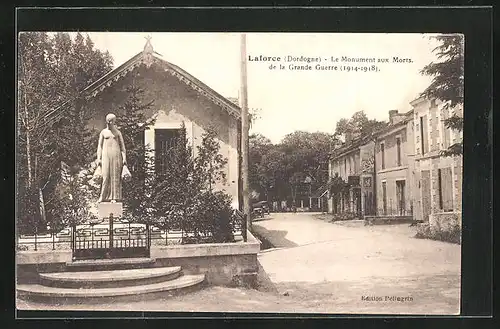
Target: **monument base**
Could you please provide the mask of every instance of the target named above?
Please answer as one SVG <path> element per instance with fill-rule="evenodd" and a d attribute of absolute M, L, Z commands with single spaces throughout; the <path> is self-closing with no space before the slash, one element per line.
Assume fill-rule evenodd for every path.
<path fill-rule="evenodd" d="M 98 205 L 98 217 L 101 218 L 109 218 L 111 214 L 114 218 L 116 218 L 121 217 L 123 213 L 123 204 L 120 202 L 100 202 Z"/>

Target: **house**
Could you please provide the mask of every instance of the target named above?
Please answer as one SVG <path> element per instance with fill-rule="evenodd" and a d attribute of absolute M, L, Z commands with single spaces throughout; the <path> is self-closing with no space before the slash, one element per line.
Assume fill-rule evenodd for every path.
<path fill-rule="evenodd" d="M 362 216 L 394 216 L 411 215 L 412 210 L 413 162 L 413 119 L 412 112 L 402 113 L 394 110 L 389 112 L 389 122 L 382 128 L 370 136 L 353 138 L 348 134 L 344 145 L 333 151 L 330 157 L 330 165 L 329 170 L 330 184 L 337 184 L 336 190 L 330 186 L 329 204 L 328 211 L 332 213 L 352 212 Z"/>
<path fill-rule="evenodd" d="M 364 214 L 371 213 L 373 205 L 373 142 L 365 138 L 354 138 L 347 134 L 345 144 L 334 150 L 330 155 L 329 165 L 330 189 L 328 193 L 328 212 L 332 213 L 353 212 L 351 213 Z M 335 182 L 341 182 L 340 185 L 331 186 Z"/>
<path fill-rule="evenodd" d="M 413 108 L 415 161 L 415 189 L 414 202 L 415 218 L 428 222 L 432 226 L 443 219 L 451 219 L 461 224 L 462 184 L 462 156 L 450 157 L 441 156 L 441 152 L 450 146 L 461 141 L 463 137 L 461 131 L 454 131 L 446 127 L 443 121 L 455 111 L 457 115 L 462 116 L 464 110 L 460 107 L 451 110 L 440 101 L 420 97 L 410 103 Z"/>
<path fill-rule="evenodd" d="M 202 140 L 202 135 L 210 128 L 215 130 L 220 146 L 220 152 L 228 161 L 225 169 L 226 181 L 218 183 L 214 188 L 224 191 L 233 197 L 233 207 L 241 206 L 240 157 L 240 144 L 241 134 L 240 129 L 241 111 L 239 106 L 221 95 L 183 69 L 163 59 L 161 55 L 154 51 L 149 38 L 144 49 L 124 63 L 85 88 L 80 94 L 81 102 L 92 114 L 88 125 L 99 130 L 105 127 L 105 117 L 107 113 L 115 113 L 118 118 L 117 124 L 119 127 L 120 112 L 119 108 L 127 101 L 127 93 L 126 88 L 133 85 L 143 90 L 143 103 L 154 101 L 152 109 L 144 115 L 148 118 L 156 118 L 154 125 L 145 132 L 144 143 L 150 146 L 155 156 L 168 151 L 178 130 L 184 125 L 188 140 L 195 153 Z"/>
<path fill-rule="evenodd" d="M 385 128 L 377 133 L 376 140 L 375 157 L 376 169 L 376 192 L 377 216 L 412 216 L 413 200 L 412 196 L 414 177 L 414 163 L 413 110 L 406 113 L 399 113 L 396 109 L 389 112 L 389 123 Z"/>

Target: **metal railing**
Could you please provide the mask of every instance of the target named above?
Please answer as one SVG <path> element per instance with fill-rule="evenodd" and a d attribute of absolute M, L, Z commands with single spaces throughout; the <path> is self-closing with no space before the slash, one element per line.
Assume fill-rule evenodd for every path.
<path fill-rule="evenodd" d="M 111 233 L 108 223 L 80 225 L 66 228 L 58 232 L 54 232 L 26 234 L 20 235 L 17 241 L 18 250 L 70 250 L 75 251 L 87 249 L 131 248 L 148 248 L 152 245 L 157 246 L 179 244 L 196 241 L 196 237 L 200 237 L 210 241 L 211 233 L 203 233 L 201 234 L 183 229 L 180 224 L 178 228 L 161 229 L 153 225 L 121 221 L 114 224 Z M 247 241 L 247 218 L 243 213 L 236 211 L 232 234 L 235 241 Z"/>
<path fill-rule="evenodd" d="M 411 205 L 408 206 L 406 202 L 402 201 L 397 201 L 392 199 L 388 199 L 384 206 L 383 200 L 379 205 L 376 216 L 413 216 L 413 206 Z"/>

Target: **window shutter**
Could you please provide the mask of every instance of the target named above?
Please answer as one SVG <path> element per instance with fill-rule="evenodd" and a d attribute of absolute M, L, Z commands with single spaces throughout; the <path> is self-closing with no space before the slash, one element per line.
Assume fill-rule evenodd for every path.
<path fill-rule="evenodd" d="M 452 211 L 453 209 L 453 183 L 452 179 L 451 168 L 445 168 L 441 170 L 442 176 L 442 186 L 443 206 L 443 210 L 446 211 Z"/>

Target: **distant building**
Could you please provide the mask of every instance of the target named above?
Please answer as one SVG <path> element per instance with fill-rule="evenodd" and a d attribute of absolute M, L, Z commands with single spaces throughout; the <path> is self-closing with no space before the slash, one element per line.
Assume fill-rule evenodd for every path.
<path fill-rule="evenodd" d="M 329 177 L 331 182 L 337 176 L 347 185 L 341 190 L 335 190 L 331 188 L 328 194 L 328 212 L 335 213 L 352 212 L 361 214 L 371 210 L 369 209 L 373 203 L 372 200 L 372 175 L 371 170 L 365 171 L 362 166 L 372 161 L 369 159 L 373 157 L 373 150 L 371 154 L 365 145 L 370 143 L 368 141 L 360 138 L 353 139 L 348 134 L 344 145 L 332 151 L 329 162 Z"/>
<path fill-rule="evenodd" d="M 453 110 L 462 117 L 463 108 L 447 109 L 441 101 L 419 98 L 411 102 L 412 110 L 405 113 L 390 110 L 388 125 L 369 138 L 352 138 L 348 134 L 344 145 L 334 150 L 330 155 L 329 166 L 330 189 L 328 193 L 328 213 L 354 212 L 362 216 L 411 216 L 415 219 L 430 223 L 431 227 L 452 220 L 461 222 L 462 188 L 462 156 L 444 157 L 441 152 L 452 145 L 462 141 L 462 131 L 453 131 L 445 126 L 444 120 L 451 116 Z M 337 182 L 336 191 L 332 189 L 332 182 Z"/>
<path fill-rule="evenodd" d="M 368 137 L 362 137 L 353 138 L 348 134 L 344 145 L 334 150 L 330 157 L 329 177 L 331 182 L 340 178 L 345 184 L 342 191 L 330 189 L 328 211 L 332 213 L 352 212 L 361 216 L 383 216 L 410 215 L 412 207 L 412 193 L 413 179 L 411 175 L 413 171 L 413 136 L 412 117 L 410 113 L 398 113 L 398 111 L 389 111 L 389 121 L 387 126 Z"/>
<path fill-rule="evenodd" d="M 454 110 L 459 116 L 463 115 L 463 108 L 447 109 L 442 102 L 423 98 L 419 98 L 411 102 L 413 108 L 414 124 L 415 166 L 415 218 L 430 222 L 431 225 L 442 217 L 453 217 L 461 222 L 462 190 L 462 156 L 450 157 L 444 157 L 439 153 L 452 145 L 461 141 L 463 137 L 462 132 L 452 130 L 446 127 L 443 121 L 451 115 Z"/>

